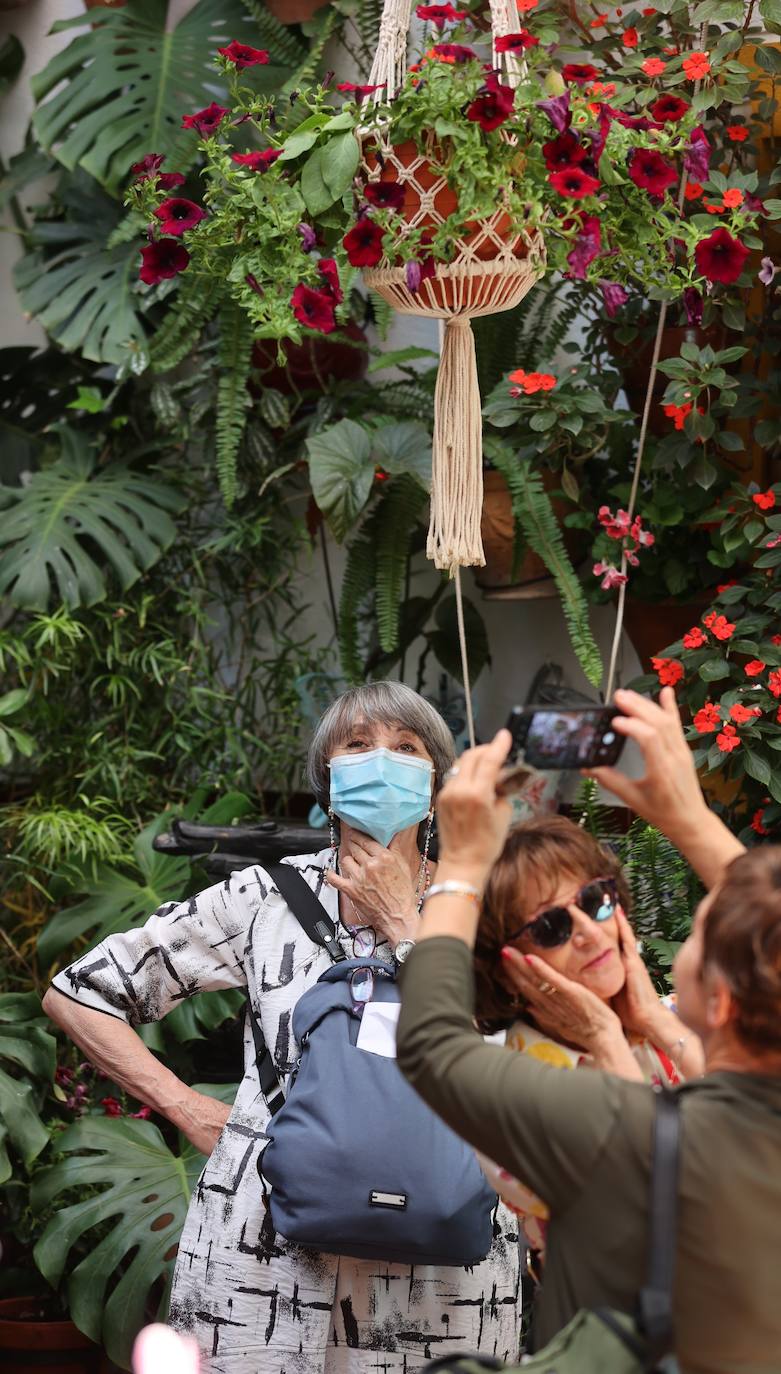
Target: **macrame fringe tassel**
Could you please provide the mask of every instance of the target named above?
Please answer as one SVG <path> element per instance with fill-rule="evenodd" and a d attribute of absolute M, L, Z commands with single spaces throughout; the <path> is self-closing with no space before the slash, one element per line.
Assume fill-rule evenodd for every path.
<path fill-rule="evenodd" d="M 438 568 L 453 571 L 456 566 L 485 565 L 481 533 L 481 516 L 483 496 L 482 465 L 482 416 L 474 341 L 469 316 L 459 315 L 447 319 L 435 393 L 432 468 L 431 514 L 426 553 Z"/>

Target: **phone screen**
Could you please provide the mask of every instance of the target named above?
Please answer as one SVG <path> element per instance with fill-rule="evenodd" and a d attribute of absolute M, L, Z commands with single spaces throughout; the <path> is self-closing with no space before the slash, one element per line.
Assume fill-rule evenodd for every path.
<path fill-rule="evenodd" d="M 556 708 L 536 707 L 517 712 L 513 732 L 516 744 L 523 752 L 525 762 L 538 769 L 571 769 L 615 763 L 625 740 L 611 727 L 615 711 L 611 708 Z"/>

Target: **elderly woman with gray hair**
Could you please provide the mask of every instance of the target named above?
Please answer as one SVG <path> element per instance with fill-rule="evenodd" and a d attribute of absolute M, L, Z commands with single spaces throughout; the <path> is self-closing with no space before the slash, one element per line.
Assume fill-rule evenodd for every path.
<path fill-rule="evenodd" d="M 150 1054 L 133 1027 L 160 1019 L 183 998 L 205 990 L 245 988 L 284 1089 L 300 1052 L 290 1027 L 294 1005 L 330 965 L 328 952 L 310 941 L 269 874 L 256 865 L 182 903 L 166 903 L 140 928 L 110 937 L 56 976 L 43 1002 L 46 1011 L 112 1080 L 171 1120 L 208 1159 L 189 1206 L 175 1267 L 169 1321 L 198 1339 L 206 1374 L 400 1374 L 424 1364 L 441 1346 L 516 1358 L 520 1339 L 521 1258 L 516 1222 L 500 1208 L 491 1253 L 469 1270 L 350 1259 L 291 1245 L 269 1228 L 256 1166 L 268 1135 L 269 1107 L 260 1087 L 253 1037 L 246 1028 L 244 1073 L 232 1109 L 191 1089 Z M 309 782 L 331 821 L 331 845 L 318 853 L 285 860 L 304 878 L 337 929 L 337 938 L 347 958 L 370 953 L 391 965 L 402 962 L 414 942 L 422 899 L 434 873 L 428 852 L 434 797 L 454 756 L 452 739 L 441 717 L 422 697 L 402 684 L 381 682 L 347 691 L 327 710 L 316 728 L 309 755 Z M 312 1158 L 311 1189 L 329 1187 Z"/>

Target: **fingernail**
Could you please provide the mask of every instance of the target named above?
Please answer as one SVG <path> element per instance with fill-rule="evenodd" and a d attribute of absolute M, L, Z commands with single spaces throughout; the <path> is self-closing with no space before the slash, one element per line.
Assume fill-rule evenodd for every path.
<path fill-rule="evenodd" d="M 529 955 L 524 955 L 523 957 L 526 963 L 533 966 L 533 957 Z"/>
<path fill-rule="evenodd" d="M 510 947 L 505 946 L 500 949 L 500 956 L 506 960 L 510 960 L 512 957 L 512 952 Z"/>

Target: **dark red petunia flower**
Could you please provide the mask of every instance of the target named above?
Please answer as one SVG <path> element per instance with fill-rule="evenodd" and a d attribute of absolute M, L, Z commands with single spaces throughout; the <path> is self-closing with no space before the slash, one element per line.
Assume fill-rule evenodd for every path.
<path fill-rule="evenodd" d="M 425 22 L 429 22 L 440 28 L 447 23 L 453 23 L 469 18 L 468 12 L 455 9 L 451 3 L 426 5 L 420 3 L 416 8 L 416 17 Z"/>
<path fill-rule="evenodd" d="M 217 49 L 218 53 L 234 64 L 239 70 L 256 65 L 266 65 L 269 60 L 269 54 L 267 50 L 261 50 L 233 40 L 227 47 Z"/>
<path fill-rule="evenodd" d="M 706 239 L 697 244 L 695 251 L 695 260 L 698 272 L 708 280 L 730 285 L 739 279 L 750 250 L 730 234 L 726 228 L 719 227 Z"/>
<path fill-rule="evenodd" d="M 435 44 L 431 51 L 434 57 L 457 63 L 463 63 L 477 57 L 472 48 L 464 45 L 452 43 Z"/>
<path fill-rule="evenodd" d="M 689 177 L 697 183 L 701 184 L 708 180 L 709 174 L 711 149 L 706 133 L 702 126 L 698 125 L 691 131 L 689 143 L 684 153 L 684 167 Z"/>
<path fill-rule="evenodd" d="M 587 174 L 577 167 L 569 167 L 551 174 L 548 179 L 552 187 L 560 194 L 572 198 L 582 198 L 596 193 L 600 187 L 599 180 Z"/>
<path fill-rule="evenodd" d="M 675 167 L 657 152 L 652 149 L 635 149 L 630 156 L 628 164 L 629 175 L 634 184 L 655 196 L 662 196 L 666 189 L 678 181 Z"/>
<path fill-rule="evenodd" d="M 266 172 L 281 154 L 282 149 L 266 149 L 261 151 L 257 151 L 244 154 L 232 154 L 230 159 L 239 165 L 246 167 L 251 171 Z"/>
<path fill-rule="evenodd" d="M 593 80 L 599 78 L 600 74 L 599 70 L 591 64 L 586 64 L 570 63 L 563 66 L 561 70 L 562 79 L 566 82 L 581 85 Z"/>
<path fill-rule="evenodd" d="M 332 332 L 336 327 L 333 298 L 326 292 L 313 289 L 301 283 L 293 292 L 290 302 L 295 317 L 301 324 L 315 331 L 326 334 Z"/>
<path fill-rule="evenodd" d="M 385 82 L 374 85 L 364 84 L 358 84 L 350 82 L 342 82 L 337 85 L 337 90 L 343 93 L 355 95 L 358 99 L 362 99 L 384 88 Z"/>
<path fill-rule="evenodd" d="M 554 139 L 543 145 L 542 149 L 548 171 L 555 171 L 569 167 L 575 166 L 587 159 L 589 153 L 582 145 L 577 135 L 570 131 L 566 131 L 561 133 Z"/>
<path fill-rule="evenodd" d="M 522 30 L 497 37 L 494 45 L 496 53 L 512 52 L 522 52 L 529 48 L 539 45 L 539 39 L 531 35 L 528 30 Z"/>
<path fill-rule="evenodd" d="M 185 198 L 179 197 L 165 199 L 153 212 L 153 216 L 160 220 L 162 230 L 165 234 L 178 236 L 195 227 L 205 216 L 205 212 L 195 203 Z"/>
<path fill-rule="evenodd" d="M 602 279 L 599 284 L 608 318 L 613 319 L 620 308 L 629 299 L 629 294 L 623 286 Z"/>
<path fill-rule="evenodd" d="M 683 301 L 687 322 L 691 326 L 697 327 L 702 324 L 703 310 L 703 299 L 701 294 L 695 287 L 686 287 L 683 292 Z"/>
<path fill-rule="evenodd" d="M 153 174 L 158 172 L 164 161 L 164 155 L 153 153 L 145 155 L 143 159 L 131 165 L 131 171 L 135 176 L 137 180 L 146 180 Z"/>
<path fill-rule="evenodd" d="M 323 290 L 329 294 L 336 305 L 343 301 L 343 292 L 340 284 L 337 265 L 333 258 L 322 258 L 317 262 L 318 270 L 323 279 Z"/>
<path fill-rule="evenodd" d="M 690 108 L 690 103 L 672 94 L 664 94 L 655 100 L 650 107 L 650 116 L 659 123 L 670 122 L 676 122 L 682 118 Z"/>
<path fill-rule="evenodd" d="M 162 190 L 171 190 L 184 184 L 186 179 L 184 175 L 180 173 L 161 173 L 157 175 L 157 189 Z"/>
<path fill-rule="evenodd" d="M 366 185 L 364 189 L 364 196 L 371 205 L 377 207 L 398 210 L 404 206 L 405 192 L 403 186 L 397 182 L 385 181 L 376 181 Z"/>
<path fill-rule="evenodd" d="M 182 128 L 196 128 L 202 139 L 211 136 L 216 130 L 229 110 L 225 107 L 219 106 L 216 102 L 212 102 L 208 107 L 191 115 L 183 116 L 182 123 Z"/>
<path fill-rule="evenodd" d="M 163 238 L 150 243 L 141 249 L 142 265 L 139 274 L 140 279 L 147 284 L 154 285 L 165 279 L 170 279 L 186 269 L 190 260 L 190 256 L 186 248 L 174 238 Z"/>
<path fill-rule="evenodd" d="M 383 230 L 367 216 L 363 216 L 358 222 L 344 237 L 342 241 L 351 265 L 357 267 L 371 267 L 377 265 L 382 257 Z"/>
<path fill-rule="evenodd" d="M 513 111 L 515 95 L 513 88 L 495 83 L 489 86 L 471 102 L 466 112 L 468 120 L 478 123 L 484 132 L 492 131 L 504 123 Z"/>

